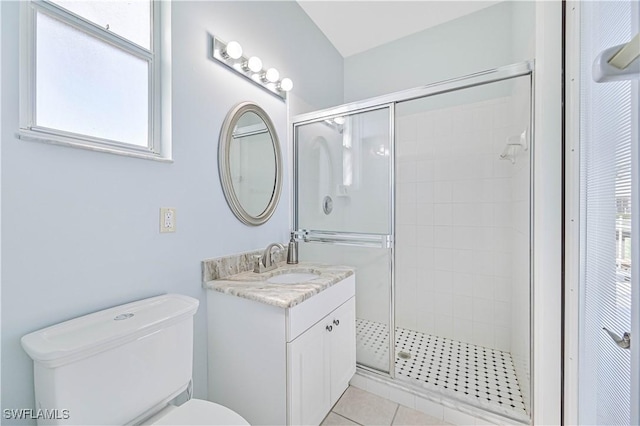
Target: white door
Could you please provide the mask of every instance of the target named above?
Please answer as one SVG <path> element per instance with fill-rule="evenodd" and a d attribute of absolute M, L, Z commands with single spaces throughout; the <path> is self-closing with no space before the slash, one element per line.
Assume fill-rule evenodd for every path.
<path fill-rule="evenodd" d="M 330 397 L 330 382 L 331 378 L 329 361 L 330 333 L 326 328 L 329 320 L 324 319 L 298 337 L 292 342 L 287 344 L 289 395 L 290 393 L 289 424 L 294 425 L 316 425 L 320 423 L 331 408 Z"/>
<path fill-rule="evenodd" d="M 331 341 L 331 405 L 335 404 L 347 387 L 356 370 L 356 345 L 355 322 L 355 298 L 351 298 L 341 306 L 331 313 L 328 317 L 332 324 Z"/>
<path fill-rule="evenodd" d="M 594 81 L 594 59 L 605 49 L 626 43 L 638 32 L 639 11 L 637 0 L 580 2 L 580 230 L 580 277 L 578 377 L 578 424 L 638 424 L 638 406 L 640 402 L 638 391 L 638 351 L 640 332 L 638 325 L 638 238 L 640 238 L 638 202 L 638 81 L 634 75 L 627 80 L 598 83 Z M 624 333 L 629 333 L 633 338 L 629 348 Z"/>

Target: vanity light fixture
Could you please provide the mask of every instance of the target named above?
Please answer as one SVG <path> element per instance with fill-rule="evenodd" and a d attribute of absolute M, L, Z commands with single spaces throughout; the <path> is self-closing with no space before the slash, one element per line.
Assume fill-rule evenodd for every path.
<path fill-rule="evenodd" d="M 278 82 L 279 78 L 279 72 L 277 69 L 273 68 L 268 68 L 270 69 L 266 70 L 262 77 L 263 82 L 275 83 Z"/>
<path fill-rule="evenodd" d="M 227 45 L 225 49 L 221 51 L 223 58 L 224 56 L 227 60 L 229 58 L 234 59 L 238 59 L 243 56 L 242 55 L 242 49 L 241 45 L 237 42 L 236 41 L 232 41 L 227 44 Z"/>
<path fill-rule="evenodd" d="M 293 83 L 291 79 L 287 78 L 283 78 L 280 83 L 279 85 L 279 89 L 286 92 L 290 91 L 293 87 Z"/>
<path fill-rule="evenodd" d="M 251 56 L 243 65 L 243 69 L 245 72 L 250 71 L 254 73 L 258 73 L 262 71 L 262 61 L 259 57 L 255 56 Z"/>
<path fill-rule="evenodd" d="M 212 40 L 213 50 L 212 54 L 213 58 L 251 81 L 283 99 L 287 97 L 286 93 L 292 90 L 293 86 L 293 81 L 289 78 L 280 78 L 280 72 L 275 68 L 271 67 L 264 69 L 262 60 L 256 56 L 244 57 L 242 47 L 238 42 L 232 41 L 227 43 L 212 35 Z"/>

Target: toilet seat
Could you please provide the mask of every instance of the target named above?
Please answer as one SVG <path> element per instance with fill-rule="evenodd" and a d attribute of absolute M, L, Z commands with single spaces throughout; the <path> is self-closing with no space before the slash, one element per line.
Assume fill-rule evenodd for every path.
<path fill-rule="evenodd" d="M 196 399 L 191 399 L 180 406 L 173 409 L 163 416 L 151 424 L 156 425 L 250 425 L 245 419 L 235 412 L 228 408 L 218 404 L 208 401 Z"/>

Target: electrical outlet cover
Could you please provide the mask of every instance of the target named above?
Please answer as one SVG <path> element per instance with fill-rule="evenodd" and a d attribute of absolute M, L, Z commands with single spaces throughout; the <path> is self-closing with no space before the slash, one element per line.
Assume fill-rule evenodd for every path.
<path fill-rule="evenodd" d="M 176 208 L 160 208 L 160 233 L 166 233 L 175 232 L 176 228 Z"/>

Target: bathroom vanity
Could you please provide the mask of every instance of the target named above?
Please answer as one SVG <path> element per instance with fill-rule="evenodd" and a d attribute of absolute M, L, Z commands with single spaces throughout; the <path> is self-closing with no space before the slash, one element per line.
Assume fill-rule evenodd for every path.
<path fill-rule="evenodd" d="M 253 424 L 319 424 L 346 389 L 356 367 L 355 318 L 355 275 L 351 268 L 309 264 L 283 265 L 274 270 L 260 274 L 248 271 L 203 283 L 207 289 L 209 398 L 236 411 Z"/>

